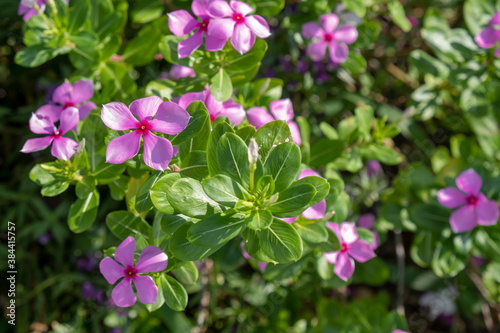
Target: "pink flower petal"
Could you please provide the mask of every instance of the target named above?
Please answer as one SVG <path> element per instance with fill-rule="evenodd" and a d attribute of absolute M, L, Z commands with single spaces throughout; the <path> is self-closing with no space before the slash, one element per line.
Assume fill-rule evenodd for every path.
<path fill-rule="evenodd" d="M 349 50 L 346 44 L 342 42 L 338 43 L 333 41 L 329 43 L 329 46 L 330 58 L 333 62 L 337 63 L 341 63 L 343 62 L 347 59 L 349 51 Z"/>
<path fill-rule="evenodd" d="M 208 14 L 207 9 L 210 3 L 210 0 L 194 0 L 191 5 L 191 8 L 194 14 L 199 17 L 201 18 L 206 17 L 208 17 Z"/>
<path fill-rule="evenodd" d="M 57 87 L 54 91 L 52 98 L 53 101 L 62 105 L 64 105 L 70 102 L 71 102 L 71 95 L 72 87 L 70 83 L 68 82 L 64 82 L 64 83 Z"/>
<path fill-rule="evenodd" d="M 113 102 L 103 105 L 101 113 L 101 118 L 105 125 L 110 128 L 114 130 L 120 130 L 135 129 L 141 124 L 132 114 L 126 105 L 120 102 Z"/>
<path fill-rule="evenodd" d="M 323 59 L 325 55 L 327 46 L 328 45 L 326 42 L 322 41 L 318 41 L 309 45 L 307 48 L 307 54 L 315 61 L 319 61 Z"/>
<path fill-rule="evenodd" d="M 114 302 L 117 306 L 124 307 L 128 307 L 134 305 L 136 302 L 136 297 L 134 293 L 132 288 L 131 279 L 124 279 L 116 285 L 112 292 L 112 298 Z"/>
<path fill-rule="evenodd" d="M 326 33 L 333 33 L 334 31 L 337 27 L 339 23 L 339 19 L 337 15 L 332 13 L 332 14 L 321 15 L 319 18 L 319 21 L 321 25 Z"/>
<path fill-rule="evenodd" d="M 299 129 L 298 125 L 293 121 L 288 121 L 287 123 L 289 127 L 294 143 L 300 146 L 301 142 L 300 130 Z"/>
<path fill-rule="evenodd" d="M 243 108 L 244 107 L 239 104 L 235 103 L 231 100 L 223 103 L 223 107 L 221 111 L 219 112 L 217 116 L 227 116 L 230 122 L 233 126 L 238 126 L 244 119 L 246 114 Z"/>
<path fill-rule="evenodd" d="M 218 18 L 212 20 L 209 24 L 207 30 L 208 35 L 215 37 L 219 39 L 226 39 L 230 38 L 233 34 L 234 29 L 235 25 L 235 21 L 231 18 Z"/>
<path fill-rule="evenodd" d="M 293 107 L 291 100 L 287 98 L 288 99 L 284 99 L 276 100 L 271 102 L 269 107 L 272 114 L 276 120 L 281 120 L 288 121 L 292 120 L 294 116 Z"/>
<path fill-rule="evenodd" d="M 185 10 L 179 10 L 168 13 L 168 25 L 170 30 L 174 35 L 179 36 L 184 36 L 188 34 L 194 30 L 198 26 L 199 22 L 195 19 Z"/>
<path fill-rule="evenodd" d="M 88 115 L 93 110 L 97 108 L 97 105 L 93 102 L 87 102 L 77 107 L 79 111 L 79 119 L 83 121 Z"/>
<path fill-rule="evenodd" d="M 140 119 L 140 121 L 146 120 L 151 121 L 151 120 L 157 112 L 160 105 L 163 101 L 161 97 L 155 96 L 152 96 L 139 99 L 132 102 L 129 107 L 130 111 Z"/>
<path fill-rule="evenodd" d="M 326 211 L 326 202 L 327 201 L 323 200 L 318 203 L 306 209 L 302 214 L 303 217 L 307 219 L 313 220 L 322 219 Z"/>
<path fill-rule="evenodd" d="M 317 23 L 313 22 L 307 22 L 309 23 L 305 23 L 302 27 L 302 35 L 307 39 L 320 38 L 324 35 L 324 31 L 323 30 Z"/>
<path fill-rule="evenodd" d="M 197 30 L 193 35 L 186 39 L 179 42 L 178 47 L 178 57 L 180 58 L 184 58 L 189 56 L 190 55 L 202 44 L 203 40 L 203 33 L 201 30 Z"/>
<path fill-rule="evenodd" d="M 125 266 L 125 268 L 134 267 L 134 257 L 136 245 L 135 239 L 131 236 L 128 236 L 117 248 L 115 251 L 115 260 L 116 260 Z"/>
<path fill-rule="evenodd" d="M 373 244 L 372 242 L 371 247 L 373 250 L 377 249 L 377 248 L 380 244 L 380 237 L 378 233 L 374 231 L 373 234 Z"/>
<path fill-rule="evenodd" d="M 455 188 L 451 187 L 446 188 L 442 189 L 437 192 L 437 197 L 440 204 L 448 208 L 454 209 L 466 203 L 467 196 L 462 192 Z"/>
<path fill-rule="evenodd" d="M 258 129 L 264 125 L 272 121 L 274 121 L 274 119 L 268 112 L 265 108 L 261 107 L 254 107 L 247 110 L 247 117 L 249 124 L 254 126 L 257 130 Z"/>
<path fill-rule="evenodd" d="M 94 92 L 93 85 L 92 81 L 88 80 L 81 80 L 74 83 L 71 93 L 71 101 L 74 105 L 79 104 L 88 100 L 93 96 Z"/>
<path fill-rule="evenodd" d="M 336 251 L 332 252 L 328 252 L 323 254 L 325 258 L 327 261 L 328 262 L 332 264 L 336 264 L 337 262 L 338 256 L 340 253 L 340 251 Z"/>
<path fill-rule="evenodd" d="M 472 205 L 465 205 L 460 208 L 456 210 L 451 214 L 450 219 L 450 223 L 452 230 L 456 233 L 460 233 L 468 231 L 474 229 L 477 223 L 476 208 Z"/>
<path fill-rule="evenodd" d="M 375 217 L 373 214 L 368 213 L 368 214 L 361 214 L 357 222 L 357 225 L 360 227 L 368 229 L 372 229 L 374 227 L 375 223 Z"/>
<path fill-rule="evenodd" d="M 231 38 L 231 43 L 236 50 L 241 54 L 248 52 L 253 46 L 255 42 L 255 36 L 252 32 L 246 25 L 242 24 L 236 24 L 234 30 L 233 35 Z"/>
<path fill-rule="evenodd" d="M 215 18 L 226 17 L 231 16 L 234 12 L 230 6 L 226 1 L 220 0 L 216 0 L 212 2 L 211 2 L 209 6 L 208 5 L 207 13 L 211 16 Z M 232 22 L 232 17 L 231 20 Z"/>
<path fill-rule="evenodd" d="M 54 132 L 54 121 L 53 121 L 48 117 L 39 115 L 35 113 L 30 117 L 29 124 L 30 129 L 33 133 L 38 134 L 53 134 Z"/>
<path fill-rule="evenodd" d="M 75 152 L 78 146 L 77 142 L 72 139 L 64 137 L 56 137 L 58 138 L 54 138 L 51 150 L 51 153 L 53 156 L 63 160 L 67 160 L 71 158 Z"/>
<path fill-rule="evenodd" d="M 328 222 L 327 221 L 326 226 L 334 232 L 338 239 L 340 243 L 344 242 L 342 238 L 342 236 L 340 232 L 340 228 L 339 224 L 332 222 Z"/>
<path fill-rule="evenodd" d="M 494 225 L 498 222 L 499 214 L 499 207 L 497 202 L 493 200 L 488 200 L 482 194 L 476 206 L 476 212 L 477 216 L 478 224 L 483 225 Z"/>
<path fill-rule="evenodd" d="M 134 131 L 118 137 L 110 141 L 107 147 L 106 152 L 106 162 L 114 164 L 120 164 L 135 156 L 139 152 L 142 133 L 139 131 Z"/>
<path fill-rule="evenodd" d="M 257 262 L 257 264 L 259 268 L 260 271 L 263 272 L 264 272 L 266 267 L 267 267 L 268 263 L 266 262 Z"/>
<path fill-rule="evenodd" d="M 243 257 L 248 260 L 253 259 L 244 248 L 245 242 L 243 239 L 240 244 L 242 252 Z"/>
<path fill-rule="evenodd" d="M 292 223 L 296 220 L 297 220 L 299 216 L 295 216 L 297 217 L 281 218 L 280 219 L 288 223 Z"/>
<path fill-rule="evenodd" d="M 500 39 L 500 31 L 490 28 L 485 28 L 474 37 L 474 39 L 479 46 L 483 48 L 490 48 L 494 46 Z"/>
<path fill-rule="evenodd" d="M 227 41 L 227 38 L 218 38 L 214 35 L 210 35 L 209 33 L 205 34 L 205 49 L 208 51 L 218 51 L 223 49 Z"/>
<path fill-rule="evenodd" d="M 178 105 L 172 102 L 162 102 L 159 106 L 155 117 L 150 124 L 151 130 L 167 134 L 173 135 L 177 134 L 185 129 L 189 121 L 190 117 L 187 111 Z"/>
<path fill-rule="evenodd" d="M 347 25 L 340 27 L 333 35 L 334 40 L 336 40 L 347 43 L 347 44 L 351 44 L 355 42 L 358 36 L 358 32 L 356 28 L 348 25 Z"/>
<path fill-rule="evenodd" d="M 347 282 L 352 275 L 354 271 L 354 260 L 344 253 L 342 253 L 338 255 L 337 262 L 335 265 L 334 269 L 334 273 L 341 279 Z"/>
<path fill-rule="evenodd" d="M 116 261 L 109 257 L 105 257 L 100 263 L 99 267 L 101 273 L 110 284 L 114 284 L 118 279 L 124 276 L 125 276 L 124 267 L 118 264 Z"/>
<path fill-rule="evenodd" d="M 493 17 L 490 20 L 488 24 L 490 27 L 494 27 L 495 25 L 499 26 L 500 24 L 500 11 L 497 11 Z"/>
<path fill-rule="evenodd" d="M 342 238 L 342 242 L 347 243 L 345 244 L 350 245 L 357 241 L 359 236 L 358 235 L 355 224 L 351 222 L 343 222 L 340 226 L 340 233 Z"/>
<path fill-rule="evenodd" d="M 63 108 L 62 106 L 54 105 L 46 104 L 48 105 L 44 105 L 38 109 L 35 113 L 37 115 L 41 116 L 48 117 L 53 123 L 59 120 L 61 112 L 62 112 Z"/>
<path fill-rule="evenodd" d="M 167 266 L 168 256 L 159 248 L 155 246 L 147 246 L 141 253 L 139 258 L 135 267 L 138 273 L 159 272 L 164 270 Z"/>
<path fill-rule="evenodd" d="M 318 173 L 311 169 L 304 169 L 299 175 L 298 179 L 303 179 L 301 178 L 312 176 L 321 177 Z"/>
<path fill-rule="evenodd" d="M 466 193 L 470 195 L 478 196 L 479 193 L 482 186 L 482 180 L 481 178 L 474 169 L 469 169 L 462 172 L 456 179 L 456 184 L 459 189 Z"/>
<path fill-rule="evenodd" d="M 71 107 L 64 109 L 61 113 L 59 131 L 61 135 L 66 133 L 73 128 L 77 126 L 79 119 L 79 113 L 77 108 L 73 107 Z"/>
<path fill-rule="evenodd" d="M 362 263 L 375 257 L 375 254 L 373 250 L 372 245 L 367 242 L 363 240 L 358 240 L 358 241 L 351 245 L 348 250 L 349 255 L 355 259 L 357 261 Z"/>
<path fill-rule="evenodd" d="M 496 48 L 494 53 L 495 57 L 500 58 L 500 46 Z"/>
<path fill-rule="evenodd" d="M 233 0 L 230 1 L 230 6 L 234 11 L 236 13 L 243 14 L 241 15 L 246 16 L 249 14 L 253 12 L 253 8 L 244 2 Z"/>
<path fill-rule="evenodd" d="M 171 159 L 173 155 L 173 148 L 169 140 L 165 138 L 156 136 L 150 132 L 144 134 L 144 160 L 145 164 L 154 169 L 162 171 L 166 170 Z"/>
<path fill-rule="evenodd" d="M 202 103 L 205 99 L 205 93 L 203 92 L 193 92 L 191 93 L 186 93 L 182 96 L 180 97 L 178 105 L 183 109 L 187 109 L 187 108 L 192 102 L 197 101 L 202 101 Z"/>
<path fill-rule="evenodd" d="M 140 302 L 144 304 L 153 304 L 156 302 L 158 294 L 158 290 L 156 285 L 151 276 L 143 276 L 137 275 L 133 280 L 135 285 Z"/>
<path fill-rule="evenodd" d="M 264 18 L 258 15 L 250 15 L 252 16 L 247 16 L 245 19 L 245 23 L 248 28 L 257 36 L 260 38 L 266 38 L 270 36 L 271 35 L 268 23 L 266 21 Z"/>
<path fill-rule="evenodd" d="M 29 153 L 42 150 L 46 148 L 51 144 L 53 140 L 53 136 L 47 136 L 45 137 L 29 139 L 26 141 L 21 150 L 22 153 Z"/>
<path fill-rule="evenodd" d="M 189 67 L 180 65 L 173 65 L 169 73 L 172 78 L 177 81 L 181 78 L 190 77 L 195 77 L 195 74 L 193 69 Z"/>

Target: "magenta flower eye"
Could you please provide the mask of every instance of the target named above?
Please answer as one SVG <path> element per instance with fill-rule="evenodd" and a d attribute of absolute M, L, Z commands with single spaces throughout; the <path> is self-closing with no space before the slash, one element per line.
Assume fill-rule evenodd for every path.
<path fill-rule="evenodd" d="M 355 27 L 348 25 L 338 27 L 339 23 L 339 19 L 337 15 L 332 13 L 320 16 L 319 20 L 321 26 L 314 22 L 309 22 L 303 25 L 302 30 L 302 34 L 304 38 L 313 40 L 313 43 L 307 47 L 307 54 L 315 61 L 319 61 L 323 59 L 328 47 L 330 60 L 336 63 L 343 63 L 347 58 L 349 51 L 347 44 L 352 44 L 357 40 L 358 33 Z"/>
<path fill-rule="evenodd" d="M 337 236 L 341 245 L 340 250 L 332 252 L 324 253 L 324 256 L 327 261 L 335 265 L 334 273 L 341 279 L 347 282 L 354 272 L 355 265 L 354 260 L 363 263 L 375 257 L 375 254 L 372 245 L 363 240 L 360 240 L 354 223 L 350 222 L 344 222 L 340 225 L 336 223 L 328 222 L 327 227 L 331 229 Z"/>
<path fill-rule="evenodd" d="M 145 164 L 154 169 L 164 171 L 167 167 L 173 155 L 173 148 L 171 143 L 168 139 L 153 134 L 152 131 L 173 135 L 177 134 L 186 128 L 190 117 L 185 110 L 174 103 L 170 102 L 165 102 L 159 97 L 153 96 L 136 100 L 130 104 L 129 109 L 125 104 L 118 102 L 109 103 L 103 106 L 101 116 L 102 120 L 106 126 L 114 130 L 133 130 L 133 131 L 112 140 L 108 145 L 106 152 L 106 162 L 114 164 L 120 164 L 133 157 L 139 152 L 141 140 L 142 138 L 144 142 L 144 160 Z M 135 118 L 134 115 L 140 119 Z"/>
<path fill-rule="evenodd" d="M 480 192 L 482 185 L 482 180 L 475 170 L 469 169 L 461 173 L 456 179 L 457 189 L 453 187 L 449 187 L 442 189 L 437 192 L 438 201 L 444 206 L 451 209 L 458 208 L 450 215 L 450 224 L 454 233 L 462 233 L 474 229 L 477 224 L 482 225 L 493 225 L 497 223 L 499 216 L 499 208 L 497 203 L 493 200 L 488 200 L 484 194 Z"/>
<path fill-rule="evenodd" d="M 134 256 L 136 245 L 135 239 L 129 235 L 116 249 L 114 259 L 107 257 L 102 260 L 99 265 L 101 273 L 110 284 L 116 283 L 119 279 L 123 278 L 114 288 L 112 292 L 112 299 L 117 306 L 124 307 L 129 307 L 136 303 L 136 297 L 132 288 L 132 282 L 134 283 L 140 302 L 147 304 L 151 304 L 155 303 L 158 295 L 158 290 L 156 285 L 151 276 L 141 274 L 145 273 L 160 272 L 166 269 L 168 261 L 168 256 L 159 248 L 155 246 L 149 246 L 144 249 L 140 255 L 136 265 L 134 265 Z"/>

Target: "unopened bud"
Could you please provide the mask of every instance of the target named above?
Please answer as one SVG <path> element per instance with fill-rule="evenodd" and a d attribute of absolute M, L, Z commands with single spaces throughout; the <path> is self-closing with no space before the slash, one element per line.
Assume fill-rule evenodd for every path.
<path fill-rule="evenodd" d="M 259 148 L 257 143 L 255 139 L 253 137 L 250 141 L 249 147 L 248 150 L 248 158 L 251 165 L 256 164 L 257 161 L 259 156 L 258 153 Z"/>

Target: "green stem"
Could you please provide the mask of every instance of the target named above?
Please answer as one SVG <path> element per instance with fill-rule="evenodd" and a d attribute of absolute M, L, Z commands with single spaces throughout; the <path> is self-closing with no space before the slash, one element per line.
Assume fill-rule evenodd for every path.
<path fill-rule="evenodd" d="M 58 31 L 58 30 L 54 25 L 40 9 L 40 7 L 36 4 L 35 3 L 34 8 L 37 12 L 40 17 L 44 20 L 54 32 Z"/>

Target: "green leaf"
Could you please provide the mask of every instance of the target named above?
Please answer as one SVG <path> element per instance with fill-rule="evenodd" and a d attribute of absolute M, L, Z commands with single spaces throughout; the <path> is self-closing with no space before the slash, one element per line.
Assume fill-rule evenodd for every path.
<path fill-rule="evenodd" d="M 385 164 L 390 165 L 396 165 L 401 163 L 402 159 L 400 155 L 392 149 L 381 144 L 375 144 L 367 146 L 360 147 L 362 156 L 367 159 L 375 159 Z"/>
<path fill-rule="evenodd" d="M 249 143 L 251 138 L 254 137 L 254 136 L 256 132 L 255 127 L 251 126 L 245 126 L 243 127 L 242 127 L 236 131 L 236 135 L 237 135 L 248 145 Z"/>
<path fill-rule="evenodd" d="M 136 195 L 135 202 L 135 208 L 138 213 L 142 213 L 146 212 L 150 210 L 154 207 L 151 196 L 150 191 L 157 181 L 163 176 L 163 172 L 158 171 L 151 174 L 149 178 L 142 185 Z"/>
<path fill-rule="evenodd" d="M 435 274 L 442 278 L 450 278 L 455 276 L 459 273 L 465 268 L 467 260 L 467 256 L 463 254 L 456 251 L 453 245 L 453 241 L 451 239 L 442 244 L 438 243 L 435 248 L 434 255 L 431 264 L 431 266 Z"/>
<path fill-rule="evenodd" d="M 165 35 L 160 41 L 159 45 L 159 49 L 166 61 L 173 64 L 177 64 L 185 66 L 190 66 L 190 57 L 180 59 L 178 56 L 178 51 L 177 49 L 179 42 L 185 38 L 172 35 Z M 195 58 L 199 55 L 199 51 L 195 51 L 191 56 L 191 57 Z"/>
<path fill-rule="evenodd" d="M 151 304 L 145 304 L 149 312 L 152 312 L 157 310 L 162 307 L 165 302 L 165 300 L 163 294 L 163 288 L 159 287 L 161 288 L 158 288 L 158 293 L 157 298 L 155 303 Z M 156 277 L 158 278 L 153 278 L 157 286 L 161 286 L 161 277 Z"/>
<path fill-rule="evenodd" d="M 267 265 L 264 272 L 264 276 L 267 280 L 274 281 L 278 281 L 291 278 L 297 277 L 304 269 L 309 261 L 310 257 L 305 256 L 296 262 L 292 262 L 284 264 L 271 265 Z"/>
<path fill-rule="evenodd" d="M 90 8 L 87 0 L 82 0 L 80 1 L 76 1 L 70 9 L 70 14 L 68 31 L 70 34 L 74 34 L 81 30 L 85 28 L 85 24 L 89 16 L 89 10 Z"/>
<path fill-rule="evenodd" d="M 340 140 L 322 139 L 317 142 L 313 144 L 311 148 L 310 165 L 314 167 L 318 167 L 323 166 L 334 160 L 339 157 L 344 149 L 344 141 Z"/>
<path fill-rule="evenodd" d="M 164 298 L 166 303 L 168 307 L 175 311 L 182 311 L 186 308 L 188 300 L 188 295 L 185 289 L 179 282 L 169 275 L 163 274 L 161 277 L 161 286 L 163 293 Z"/>
<path fill-rule="evenodd" d="M 405 10 L 403 6 L 399 0 L 391 0 L 388 4 L 388 8 L 390 16 L 394 23 L 398 25 L 402 30 L 406 32 L 411 31 L 412 27 L 410 22 L 406 16 Z"/>
<path fill-rule="evenodd" d="M 325 242 L 327 242 L 329 237 L 328 231 L 324 224 L 320 223 L 312 223 L 304 221 L 295 221 L 292 225 L 297 231 L 300 236 L 304 241 L 315 244 Z"/>
<path fill-rule="evenodd" d="M 227 215 L 219 214 L 215 214 L 199 221 L 190 228 L 188 232 L 188 240 L 194 244 L 200 246 L 208 247 L 213 246 L 222 246 L 230 240 L 240 234 L 245 227 L 246 229 L 245 218 L 244 214 Z"/>
<path fill-rule="evenodd" d="M 69 58 L 74 67 L 83 70 L 97 67 L 99 63 L 100 55 L 100 49 L 98 46 L 98 36 L 93 32 L 84 30 L 75 35 L 70 36 L 69 39 L 72 42 L 71 51 L 69 54 Z"/>
<path fill-rule="evenodd" d="M 202 259 L 210 255 L 222 247 L 223 246 L 207 247 L 198 246 L 192 243 L 187 240 L 187 234 L 189 229 L 196 224 L 189 222 L 183 224 L 175 231 L 170 240 L 169 245 L 169 249 L 174 256 L 179 259 L 186 261 L 194 261 Z"/>
<path fill-rule="evenodd" d="M 279 192 L 279 196 L 276 202 L 272 205 L 269 208 L 273 215 L 279 217 L 293 217 L 297 216 L 294 211 L 303 211 L 307 207 L 309 203 L 317 193 L 315 187 L 309 184 L 300 184 L 292 186 L 285 190 L 281 192 Z"/>
<path fill-rule="evenodd" d="M 271 212 L 267 210 L 254 210 L 256 211 L 252 211 L 250 215 L 249 215 L 245 218 L 245 222 L 248 227 L 254 230 L 259 230 L 264 229 L 268 227 L 272 224 L 273 220 L 273 217 Z"/>
<path fill-rule="evenodd" d="M 184 262 L 179 266 L 177 266 L 171 271 L 180 282 L 187 284 L 195 284 L 198 279 L 198 270 L 193 262 L 189 261 L 185 262 Z"/>
<path fill-rule="evenodd" d="M 326 197 L 330 192 L 330 185 L 327 180 L 321 177 L 315 176 L 308 176 L 293 182 L 291 186 L 295 186 L 303 184 L 308 184 L 313 186 L 317 191 L 315 195 L 309 203 L 309 207 L 315 205 L 321 201 L 326 198 Z"/>
<path fill-rule="evenodd" d="M 264 162 L 267 160 L 269 152 L 273 147 L 286 142 L 293 142 L 288 124 L 284 121 L 279 120 L 270 122 L 259 128 L 255 135 L 255 138 L 259 146 L 259 153 L 262 157 L 262 161 Z"/>
<path fill-rule="evenodd" d="M 76 184 L 75 188 L 75 192 L 78 198 L 83 199 L 87 198 L 87 197 L 91 192 L 95 191 L 97 183 L 95 178 L 91 176 L 88 176 L 83 178 Z"/>
<path fill-rule="evenodd" d="M 180 178 L 171 187 L 167 189 L 167 196 L 170 203 L 174 208 L 174 209 L 187 216 L 200 218 L 220 212 L 221 210 L 218 204 L 205 194 L 205 193 L 200 182 L 194 179 L 188 178 Z"/>
<path fill-rule="evenodd" d="M 409 208 L 410 219 L 419 227 L 426 230 L 435 231 L 440 231 L 450 226 L 449 221 L 450 217 L 450 213 L 449 209 L 441 206 L 430 204 L 421 203 Z"/>
<path fill-rule="evenodd" d="M 239 184 L 236 181 L 225 175 L 215 175 L 217 176 L 202 181 L 203 189 L 208 196 L 212 199 L 220 204 L 231 207 L 234 207 L 238 201 L 245 199 L 249 195 L 245 189 Z"/>
<path fill-rule="evenodd" d="M 192 140 L 188 145 L 195 150 L 205 150 L 207 143 L 210 130 L 210 118 L 207 110 L 202 101 L 195 101 L 188 106 L 186 110 L 191 117 L 185 129 L 178 134 L 172 137 L 170 140 L 173 146 Z"/>
<path fill-rule="evenodd" d="M 127 211 L 116 211 L 109 213 L 106 217 L 106 224 L 113 234 L 120 239 L 124 239 L 129 236 L 135 237 L 137 235 L 141 236 L 145 239 L 148 239 L 151 231 L 151 226 L 147 222 L 143 220 L 139 217 Z"/>
<path fill-rule="evenodd" d="M 67 182 L 55 181 L 42 187 L 41 192 L 42 196 L 53 197 L 58 195 L 64 192 L 69 186 L 69 182 Z"/>
<path fill-rule="evenodd" d="M 227 123 L 223 122 L 216 125 L 210 134 L 210 137 L 207 150 L 207 162 L 210 174 L 212 176 L 220 173 L 220 169 L 217 158 L 217 146 L 220 139 L 225 133 L 233 133 L 233 128 Z"/>
<path fill-rule="evenodd" d="M 31 68 L 36 67 L 54 58 L 59 54 L 65 53 L 69 52 L 69 47 L 62 49 L 55 49 L 49 48 L 45 45 L 38 44 L 40 45 L 35 45 L 24 48 L 18 52 L 15 57 L 15 61 L 18 65 Z"/>
<path fill-rule="evenodd" d="M 126 190 L 127 192 L 129 179 L 126 175 L 122 175 L 117 179 L 115 179 L 108 183 L 109 188 L 110 190 L 110 194 L 113 199 L 119 201 L 123 200 Z"/>
<path fill-rule="evenodd" d="M 262 39 L 257 39 L 251 50 L 243 54 L 238 53 L 234 48 L 229 52 L 225 55 L 223 66 L 226 71 L 236 73 L 245 72 L 254 67 L 258 65 L 263 58 L 267 50 L 267 43 Z"/>
<path fill-rule="evenodd" d="M 150 22 L 160 17 L 163 13 L 165 5 L 161 0 L 142 0 L 134 3 L 134 7 L 131 11 L 131 15 L 133 22 L 142 24 Z"/>
<path fill-rule="evenodd" d="M 171 235 L 183 224 L 188 222 L 188 218 L 186 216 L 180 215 L 163 215 L 161 218 L 160 224 L 162 229 L 167 235 Z"/>
<path fill-rule="evenodd" d="M 94 222 L 96 218 L 99 204 L 99 194 L 96 190 L 88 194 L 86 198 L 81 199 L 77 199 L 74 204 L 71 205 L 70 211 L 68 217 L 68 223 L 70 230 L 76 233 L 80 233 L 87 230 Z"/>
<path fill-rule="evenodd" d="M 353 279 L 353 283 L 361 283 L 372 286 L 380 286 L 387 282 L 389 278 L 389 270 L 387 266 L 382 259 L 376 257 L 363 263 L 356 263 L 356 267 L 355 272 Z M 377 272 L 377 275 L 372 273 Z"/>
<path fill-rule="evenodd" d="M 112 164 L 105 162 L 103 159 L 96 167 L 94 173 L 93 171 L 91 175 L 100 181 L 107 181 L 118 178 L 122 175 L 126 168 L 126 166 L 122 164 Z M 86 143 L 87 146 L 87 140 Z"/>
<path fill-rule="evenodd" d="M 221 69 L 210 79 L 210 83 L 209 87 L 210 91 L 216 100 L 221 101 L 226 101 L 231 97 L 233 88 L 230 76 L 223 68 L 219 68 Z"/>
<path fill-rule="evenodd" d="M 107 127 L 103 123 L 100 117 L 100 112 L 91 112 L 85 119 L 82 126 L 81 131 L 83 138 L 85 138 L 85 149 L 87 152 L 91 171 L 96 172 L 99 165 L 104 164 L 100 169 L 104 168 L 104 166 L 110 166 L 111 164 L 105 162 L 104 158 L 106 149 L 105 137 L 107 136 L 108 132 Z M 100 178 L 94 174 L 98 179 Z"/>
<path fill-rule="evenodd" d="M 285 142 L 274 148 L 270 153 L 264 165 L 265 174 L 272 176 L 275 184 L 275 192 L 279 192 L 284 190 L 290 186 L 297 176 L 300 168 L 301 156 L 299 147 L 294 142 Z"/>
<path fill-rule="evenodd" d="M 295 229 L 290 224 L 275 218 L 273 222 L 268 228 L 258 232 L 259 243 L 265 255 L 266 255 L 273 260 L 280 263 L 286 263 L 299 260 L 302 256 L 303 246 L 302 240 Z"/>
<path fill-rule="evenodd" d="M 219 140 L 217 147 L 217 161 L 222 173 L 230 177 L 237 182 L 247 187 L 249 186 L 249 182 L 250 174 L 248 156 L 248 148 L 242 139 L 233 133 L 225 133 Z"/>
<path fill-rule="evenodd" d="M 158 46 L 163 34 L 162 27 L 167 27 L 167 17 L 160 17 L 159 19 L 142 27 L 135 38 L 131 39 L 127 44 L 123 52 L 123 60 L 127 63 L 137 66 L 141 66 L 146 65 L 153 61 L 155 55 L 158 51 Z"/>
<path fill-rule="evenodd" d="M 200 180 L 208 176 L 209 172 L 207 162 L 207 155 L 206 151 L 202 151 L 194 150 L 187 154 L 181 161 L 181 168 L 180 172 L 182 175 Z"/>

